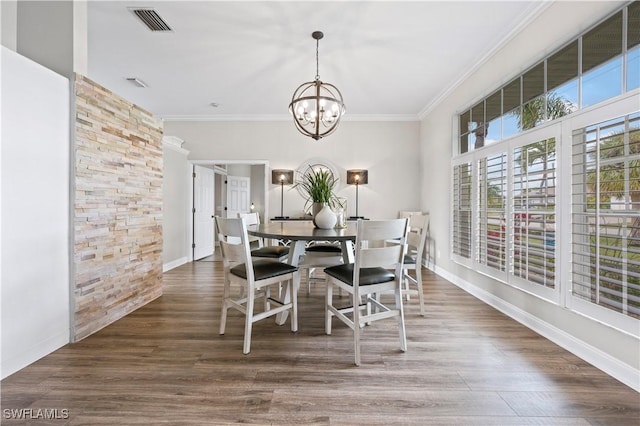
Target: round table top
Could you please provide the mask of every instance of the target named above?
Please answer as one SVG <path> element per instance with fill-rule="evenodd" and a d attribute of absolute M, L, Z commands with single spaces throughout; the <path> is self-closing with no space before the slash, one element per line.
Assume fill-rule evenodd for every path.
<path fill-rule="evenodd" d="M 357 227 L 356 222 L 348 222 L 346 228 L 319 229 L 314 226 L 312 222 L 288 221 L 283 222 L 263 223 L 257 225 L 252 225 L 248 226 L 248 234 L 265 238 L 293 240 L 318 241 L 342 241 L 355 240 Z"/>

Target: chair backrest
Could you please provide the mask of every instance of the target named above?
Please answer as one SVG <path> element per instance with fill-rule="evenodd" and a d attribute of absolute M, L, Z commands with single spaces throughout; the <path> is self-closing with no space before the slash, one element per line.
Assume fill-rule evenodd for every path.
<path fill-rule="evenodd" d="M 410 231 L 407 236 L 407 253 L 416 256 L 416 262 L 419 266 L 422 262 L 422 261 L 426 240 L 428 236 L 429 218 L 429 213 L 425 214 L 413 215 L 409 217 L 409 229 Z"/>
<path fill-rule="evenodd" d="M 403 219 L 381 220 L 358 220 L 357 227 L 354 273 L 354 285 L 358 283 L 359 279 L 359 270 L 362 268 L 381 267 L 390 269 L 394 269 L 398 280 L 401 274 L 408 229 L 408 219 Z M 393 240 L 398 242 L 398 244 L 384 245 L 386 240 Z"/>
<path fill-rule="evenodd" d="M 422 215 L 422 211 L 399 211 L 398 216 L 398 218 L 409 218 L 414 215 Z"/>
<path fill-rule="evenodd" d="M 238 214 L 238 218 L 244 218 L 247 226 L 260 224 L 260 220 L 259 215 L 257 212 L 245 213 L 239 212 Z"/>
<path fill-rule="evenodd" d="M 233 267 L 239 264 L 245 264 L 247 272 L 247 279 L 253 282 L 254 278 L 253 273 L 253 268 L 246 223 L 243 218 L 223 218 L 219 216 L 215 216 L 216 231 L 218 235 L 223 259 L 225 274 Z"/>
<path fill-rule="evenodd" d="M 244 219 L 247 226 L 256 225 L 260 225 L 260 218 L 257 212 L 246 213 L 238 212 L 238 218 Z M 258 241 L 258 248 L 262 248 L 264 245 L 264 241 L 262 238 L 254 236 L 249 236 L 249 241 L 251 242 Z"/>

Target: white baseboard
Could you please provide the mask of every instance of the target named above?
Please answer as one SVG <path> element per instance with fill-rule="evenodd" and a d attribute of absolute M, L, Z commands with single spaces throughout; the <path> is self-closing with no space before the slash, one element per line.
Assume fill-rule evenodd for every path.
<path fill-rule="evenodd" d="M 186 256 L 185 257 L 179 258 L 167 263 L 163 264 L 163 272 L 167 272 L 168 271 L 184 264 L 188 262 L 188 260 Z"/>
<path fill-rule="evenodd" d="M 635 390 L 640 392 L 640 371 L 626 364 L 566 332 L 519 308 L 502 299 L 435 265 L 434 272 L 463 290 L 546 338 Z"/>
<path fill-rule="evenodd" d="M 0 380 L 2 380 L 14 373 L 24 368 L 69 343 L 70 334 L 68 329 L 53 336 L 52 336 L 23 352 L 17 355 L 2 359 L 0 375 Z"/>

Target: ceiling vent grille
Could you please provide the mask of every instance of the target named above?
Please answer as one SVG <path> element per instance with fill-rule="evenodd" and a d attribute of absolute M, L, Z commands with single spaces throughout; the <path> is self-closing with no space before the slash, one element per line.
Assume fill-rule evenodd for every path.
<path fill-rule="evenodd" d="M 129 10 L 139 18 L 151 31 L 158 32 L 170 32 L 174 30 L 170 27 L 167 23 L 157 12 L 155 9 L 149 8 L 129 8 Z"/>

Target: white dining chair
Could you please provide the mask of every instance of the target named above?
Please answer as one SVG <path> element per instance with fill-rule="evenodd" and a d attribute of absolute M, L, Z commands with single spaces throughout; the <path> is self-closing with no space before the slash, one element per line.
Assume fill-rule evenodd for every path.
<path fill-rule="evenodd" d="M 298 265 L 305 276 L 307 285 L 307 296 L 311 291 L 311 284 L 313 281 L 320 280 L 324 281 L 324 278 L 314 276 L 314 272 L 319 269 L 323 269 L 330 266 L 338 265 L 343 263 L 343 255 L 341 245 L 327 242 L 314 243 L 306 246 L 304 254 L 300 258 Z"/>
<path fill-rule="evenodd" d="M 355 365 L 361 365 L 360 349 L 361 330 L 364 326 L 376 321 L 389 318 L 396 318 L 399 330 L 400 348 L 403 353 L 407 349 L 402 296 L 402 268 L 408 229 L 408 220 L 404 219 L 372 221 L 358 220 L 354 263 L 338 265 L 326 268 L 326 295 L 325 328 L 326 334 L 330 335 L 332 330 L 332 318 L 336 317 L 353 330 L 354 353 Z M 345 307 L 337 307 L 333 301 L 333 290 L 335 286 L 350 295 L 352 305 Z M 384 292 L 393 292 L 395 301 L 393 305 L 383 302 Z M 397 241 L 397 244 L 384 245 L 385 240 Z"/>
<path fill-rule="evenodd" d="M 223 299 L 220 326 L 220 335 L 225 334 L 228 308 L 234 308 L 245 315 L 245 324 L 243 354 L 250 353 L 251 336 L 253 323 L 281 312 L 288 311 L 291 317 L 291 331 L 295 332 L 298 328 L 297 291 L 299 284 L 299 273 L 297 267 L 286 263 L 270 260 L 254 260 L 249 246 L 249 240 L 245 221 L 241 218 L 222 218 L 216 216 L 215 221 L 220 243 L 224 268 L 224 282 Z M 280 285 L 286 283 L 288 295 L 292 295 L 287 303 L 272 297 L 270 289 L 272 285 Z M 241 286 L 245 289 L 240 296 L 236 298 L 231 296 L 230 286 L 235 284 Z M 255 301 L 260 298 L 264 298 L 264 311 L 254 314 Z"/>
<path fill-rule="evenodd" d="M 407 235 L 407 240 L 406 253 L 403 260 L 403 281 L 404 285 L 403 292 L 408 302 L 412 294 L 418 294 L 421 315 L 425 316 L 424 297 L 422 279 L 422 269 L 424 262 L 425 248 L 429 230 L 429 214 L 413 214 L 409 216 L 409 231 Z M 411 275 L 409 271 L 414 271 L 415 277 Z M 412 290 L 411 285 L 417 286 Z"/>
<path fill-rule="evenodd" d="M 252 257 L 260 259 L 275 260 L 275 261 L 284 262 L 286 261 L 290 250 L 289 247 L 282 245 L 267 245 L 262 237 L 249 236 L 249 242 L 257 245 L 257 247 L 252 248 L 251 253 Z M 238 217 L 244 219 L 247 226 L 256 225 L 260 225 L 260 218 L 258 212 L 252 212 L 250 213 L 238 213 Z"/>

